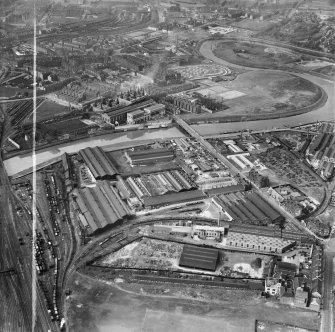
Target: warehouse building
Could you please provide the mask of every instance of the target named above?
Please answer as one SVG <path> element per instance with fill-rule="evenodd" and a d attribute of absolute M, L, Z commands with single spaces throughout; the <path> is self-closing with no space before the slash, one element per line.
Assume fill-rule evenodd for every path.
<path fill-rule="evenodd" d="M 87 229 L 89 233 L 92 233 L 98 229 L 105 227 L 120 220 L 130 213 L 127 206 L 118 195 L 116 190 L 107 181 L 101 181 L 93 188 L 86 188 L 78 190 L 78 193 L 75 199 L 79 209 L 80 218 L 83 228 Z"/>
<path fill-rule="evenodd" d="M 118 172 L 113 164 L 101 147 L 96 147 L 92 148 L 86 148 L 79 151 L 80 156 L 89 168 L 93 175 L 97 179 L 110 179 L 115 178 Z"/>
<path fill-rule="evenodd" d="M 218 249 L 200 247 L 189 245 L 184 245 L 183 249 L 179 263 L 179 266 L 188 268 L 206 270 L 211 271 L 215 271 L 218 261 L 219 253 Z"/>
<path fill-rule="evenodd" d="M 208 197 L 200 190 L 194 190 L 192 191 L 182 192 L 163 195 L 158 196 L 144 197 L 143 199 L 145 208 L 156 208 L 167 205 L 185 203 L 191 201 L 201 201 Z"/>
<path fill-rule="evenodd" d="M 154 164 L 160 162 L 167 162 L 172 161 L 175 157 L 174 153 L 172 150 L 165 148 L 160 148 L 156 149 L 145 150 L 131 151 L 127 151 L 127 155 L 129 158 L 132 166 L 147 165 Z"/>

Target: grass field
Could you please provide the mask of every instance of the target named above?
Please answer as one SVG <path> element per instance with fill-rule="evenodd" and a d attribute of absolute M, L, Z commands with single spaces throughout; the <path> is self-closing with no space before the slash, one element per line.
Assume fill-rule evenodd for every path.
<path fill-rule="evenodd" d="M 265 302 L 261 298 L 242 291 L 209 289 L 208 291 L 221 294 L 218 301 L 213 300 L 202 302 L 189 298 L 165 296 L 150 296 L 135 294 L 128 291 L 123 291 L 116 287 L 83 275 L 77 274 L 71 285 L 72 294 L 67 301 L 67 311 L 66 318 L 68 331 L 77 332 L 166 332 L 197 332 L 210 331 L 239 332 L 255 332 L 255 320 L 270 320 L 295 325 L 306 328 L 317 329 L 317 313 L 301 309 L 291 308 L 270 302 Z M 169 292 L 170 285 L 165 284 L 165 291 Z M 135 284 L 138 288 L 142 288 L 139 284 Z M 143 285 L 144 290 L 148 285 Z M 193 292 L 198 290 L 193 287 Z"/>
<path fill-rule="evenodd" d="M 67 107 L 58 104 L 48 100 L 45 100 L 41 106 L 37 109 L 37 121 L 40 121 L 52 118 L 55 116 L 68 113 L 67 108 Z"/>
<path fill-rule="evenodd" d="M 46 127 L 53 131 L 57 131 L 60 135 L 69 133 L 79 129 L 88 128 L 88 126 L 79 119 L 67 119 L 65 120 L 51 123 L 46 125 Z"/>

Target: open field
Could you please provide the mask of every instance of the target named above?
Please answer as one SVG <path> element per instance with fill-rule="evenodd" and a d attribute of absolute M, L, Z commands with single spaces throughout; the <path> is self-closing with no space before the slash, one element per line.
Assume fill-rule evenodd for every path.
<path fill-rule="evenodd" d="M 255 70 L 240 74 L 235 80 L 227 82 L 218 82 L 216 86 L 216 91 L 221 85 L 222 89 L 222 103 L 229 108 L 209 115 L 205 114 L 197 115 L 193 114 L 183 115 L 184 119 L 199 119 L 206 118 L 217 119 L 228 117 L 258 117 L 263 115 L 265 117 L 282 117 L 297 112 L 306 107 L 306 112 L 312 109 L 308 107 L 319 101 L 322 96 L 322 92 L 320 88 L 312 83 L 299 77 L 289 74 L 281 72 Z M 225 96 L 228 92 L 235 92 L 235 96 Z"/>
<path fill-rule="evenodd" d="M 65 134 L 79 130 L 86 129 L 90 126 L 87 125 L 79 119 L 67 119 L 65 120 L 59 121 L 51 123 L 45 125 L 46 128 L 52 130 L 50 131 L 55 131 L 60 135 Z"/>
<path fill-rule="evenodd" d="M 273 68 L 295 62 L 300 60 L 301 56 L 298 54 L 288 50 L 276 47 L 271 47 L 244 42 L 225 41 L 218 43 L 217 48 L 213 51 L 216 56 L 234 64 L 250 67 L 263 68 Z"/>
<path fill-rule="evenodd" d="M 317 329 L 317 314 L 306 310 L 289 308 L 270 302 L 266 303 L 253 293 L 242 291 L 212 289 L 208 292 L 220 292 L 221 296 L 219 301 L 202 302 L 181 296 L 149 296 L 136 294 L 130 291 L 123 291 L 119 288 L 77 273 L 71 285 L 72 294 L 67 301 L 67 322 L 69 330 L 75 332 L 108 332 L 112 331 L 119 332 L 147 332 L 151 331 L 160 332 L 187 332 L 191 327 L 193 332 L 212 331 L 239 332 L 255 332 L 255 319 L 264 320 L 271 320 L 313 329 Z M 157 287 L 154 285 L 136 284 L 145 291 L 148 287 Z M 165 284 L 164 288 L 169 294 L 170 285 Z M 178 288 L 182 294 L 182 289 Z M 198 290 L 193 288 L 194 292 Z"/>
<path fill-rule="evenodd" d="M 67 107 L 58 104 L 48 100 L 45 100 L 37 110 L 36 114 L 38 123 L 39 122 L 44 120 L 53 118 L 55 116 L 64 114 L 68 113 L 68 111 Z M 27 122 L 32 122 L 32 114 L 27 120 Z"/>

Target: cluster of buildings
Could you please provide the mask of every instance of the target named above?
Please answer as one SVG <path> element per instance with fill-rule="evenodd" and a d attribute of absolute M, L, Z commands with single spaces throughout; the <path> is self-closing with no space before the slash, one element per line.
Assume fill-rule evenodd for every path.
<path fill-rule="evenodd" d="M 186 236 L 188 240 L 195 244 L 199 244 L 204 246 L 209 245 L 221 248 L 243 252 L 251 252 L 271 255 L 276 256 L 289 253 L 297 246 L 310 248 L 311 244 L 307 236 L 305 239 L 300 233 L 296 232 L 282 231 L 272 228 L 265 228 L 261 226 L 254 226 L 242 225 L 234 223 L 224 223 L 220 222 L 220 225 L 208 224 L 206 225 L 195 222 L 181 223 L 171 223 L 155 224 L 152 229 L 154 233 L 165 235 L 172 235 L 182 237 Z M 200 198 L 194 194 L 195 200 Z"/>
<path fill-rule="evenodd" d="M 269 268 L 269 275 L 265 281 L 265 292 L 271 296 L 275 296 L 279 298 L 281 303 L 291 305 L 302 308 L 308 307 L 312 310 L 319 311 L 321 302 L 322 290 L 322 283 L 321 279 L 322 267 L 322 249 L 318 246 L 312 246 L 309 253 L 308 253 L 303 257 L 299 266 L 295 263 L 280 261 L 276 258 L 273 259 Z"/>
<path fill-rule="evenodd" d="M 165 205 L 181 203 L 183 201 L 187 200 L 192 197 L 193 190 L 196 186 L 194 184 L 182 170 L 172 170 L 163 172 L 150 174 L 139 176 L 131 176 L 124 179 L 120 178 L 117 184 L 122 197 L 127 198 L 130 206 L 142 207 L 143 206 L 150 209 L 159 207 Z M 178 201 L 178 197 L 184 197 Z M 201 198 L 206 196 L 202 193 Z M 176 194 L 180 192 L 180 196 Z"/>
<path fill-rule="evenodd" d="M 333 176 L 335 161 L 335 141 L 334 124 L 324 122 L 326 123 L 322 123 L 319 129 L 319 133 L 310 144 L 306 152 L 307 157 L 307 161 L 313 166 L 313 168 L 320 171 L 322 177 L 327 180 Z"/>
<path fill-rule="evenodd" d="M 138 109 L 131 112 L 127 113 L 127 124 L 134 124 L 143 123 L 147 122 L 156 117 L 161 117 L 165 115 L 165 105 L 161 104 L 153 104 L 153 105 L 146 107 L 142 109 Z"/>

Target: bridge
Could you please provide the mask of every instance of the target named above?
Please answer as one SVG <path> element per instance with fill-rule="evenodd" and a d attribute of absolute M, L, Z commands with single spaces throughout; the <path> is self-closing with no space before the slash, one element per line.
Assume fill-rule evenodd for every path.
<path fill-rule="evenodd" d="M 179 117 L 174 115 L 173 118 L 176 123 L 192 137 L 198 141 L 201 145 L 221 162 L 228 168 L 233 176 L 239 174 L 239 170 L 232 164 L 230 163 L 228 159 L 223 156 L 208 142 L 197 132 L 188 124 L 182 119 Z"/>

